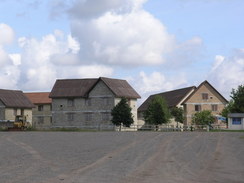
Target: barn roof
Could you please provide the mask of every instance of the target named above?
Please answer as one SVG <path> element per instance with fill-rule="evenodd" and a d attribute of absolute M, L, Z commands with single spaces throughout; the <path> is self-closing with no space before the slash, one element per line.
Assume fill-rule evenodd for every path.
<path fill-rule="evenodd" d="M 169 91 L 152 95 L 147 98 L 146 100 L 138 109 L 139 113 L 141 111 L 146 111 L 150 103 L 153 98 L 153 97 L 158 95 L 164 98 L 166 102 L 169 107 L 173 107 L 179 104 L 190 92 L 196 88 L 195 86 L 191 86 L 191 87 L 184 88 L 171 91 Z"/>
<path fill-rule="evenodd" d="M 99 81 L 101 81 L 113 92 L 116 97 L 136 98 L 140 98 L 140 96 L 129 84 L 126 80 L 114 79 L 110 78 L 100 77 L 101 78 L 83 79 L 70 79 L 56 80 L 56 81 L 52 90 L 49 96 L 49 97 L 54 98 L 61 98 L 66 97 L 64 98 L 71 97 L 87 97 L 89 93 L 96 85 Z"/>
<path fill-rule="evenodd" d="M 31 108 L 35 107 L 29 99 L 24 95 L 22 91 L 18 90 L 10 90 L 0 89 L 0 99 L 6 107 L 21 108 Z"/>

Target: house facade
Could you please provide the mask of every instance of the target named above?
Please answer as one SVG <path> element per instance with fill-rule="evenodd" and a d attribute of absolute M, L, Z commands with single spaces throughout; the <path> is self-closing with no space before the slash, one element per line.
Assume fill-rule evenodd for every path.
<path fill-rule="evenodd" d="M 127 98 L 129 104 L 132 109 L 133 116 L 135 124 L 137 121 L 137 107 L 136 103 L 138 98 L 140 98 L 139 94 L 124 80 L 114 79 L 101 77 L 96 79 L 75 79 L 57 80 L 50 94 L 50 98 L 52 98 L 52 126 L 61 127 L 85 127 L 92 126 L 107 125 L 111 124 L 111 110 L 120 100 L 123 97 Z"/>
<path fill-rule="evenodd" d="M 32 109 L 34 106 L 28 98 L 24 95 L 22 91 L 16 90 L 8 90 L 0 89 L 0 122 L 5 122 L 10 121 L 12 122 L 22 120 L 30 123 L 31 125 L 32 123 Z"/>
<path fill-rule="evenodd" d="M 197 112 L 199 112 L 203 110 L 210 110 L 215 117 L 216 117 L 215 124 L 221 125 L 222 121 L 218 120 L 217 116 L 218 117 L 228 102 L 208 81 L 204 81 L 196 88 L 194 92 L 181 103 L 182 106 L 183 104 L 186 119 L 185 124 L 191 124 L 192 122 L 192 116 Z"/>
<path fill-rule="evenodd" d="M 228 102 L 208 81 L 204 81 L 197 87 L 193 86 L 176 90 L 166 92 L 153 95 L 152 95 L 138 108 L 138 112 L 139 120 L 141 124 L 145 123 L 143 117 L 143 113 L 146 111 L 149 104 L 152 99 L 155 95 L 159 95 L 163 97 L 166 101 L 168 105 L 169 108 L 176 107 L 180 107 L 184 109 L 184 114 L 185 118 L 184 125 L 191 125 L 192 123 L 192 116 L 197 112 L 199 112 L 203 110 L 208 110 L 212 111 L 212 114 L 217 117 L 216 118 L 215 124 L 220 124 L 221 122 L 218 117 L 222 111 L 225 106 Z M 173 120 L 172 123 L 174 122 Z"/>
<path fill-rule="evenodd" d="M 32 124 L 34 128 L 41 129 L 49 128 L 51 127 L 52 119 L 52 112 L 51 114 L 52 106 L 52 101 L 49 97 L 50 92 L 38 92 L 34 93 L 24 93 L 35 106 L 32 111 Z"/>

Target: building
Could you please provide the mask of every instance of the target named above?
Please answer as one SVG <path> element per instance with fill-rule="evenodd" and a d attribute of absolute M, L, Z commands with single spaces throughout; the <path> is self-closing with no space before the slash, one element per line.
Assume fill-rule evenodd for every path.
<path fill-rule="evenodd" d="M 0 89 L 0 120 L 1 122 L 12 121 L 18 121 L 22 120 L 30 123 L 31 125 L 32 123 L 32 109 L 34 106 L 28 98 L 24 95 L 22 91 L 16 90 L 8 90 Z"/>
<path fill-rule="evenodd" d="M 140 125 L 144 125 L 145 123 L 143 116 L 143 114 L 147 109 L 150 103 L 155 96 L 158 95 L 164 98 L 167 103 L 167 104 L 169 108 L 176 107 L 184 107 L 180 104 L 197 88 L 194 86 L 190 86 L 192 87 L 183 88 L 171 91 L 169 91 L 152 95 L 147 98 L 138 109 L 138 122 Z"/>
<path fill-rule="evenodd" d="M 36 93 L 24 93 L 35 106 L 35 108 L 33 108 L 32 115 L 32 119 L 33 127 L 38 129 L 49 128 L 50 128 L 52 120 L 52 112 L 51 114 L 52 106 L 52 99 L 50 98 L 49 97 L 50 92 L 40 92 Z"/>
<path fill-rule="evenodd" d="M 97 126 L 111 124 L 111 110 L 121 99 L 123 97 L 127 98 L 129 104 L 132 109 L 132 112 L 135 124 L 137 123 L 137 99 L 140 98 L 139 94 L 129 85 L 127 81 L 123 80 L 100 77 L 95 79 L 71 79 L 57 80 L 49 96 L 52 98 L 52 126 L 61 127 L 76 127 L 93 126 Z"/>
<path fill-rule="evenodd" d="M 156 94 L 149 97 L 138 109 L 138 114 L 140 123 L 142 124 L 144 123 L 143 114 L 146 110 L 150 102 L 155 95 L 159 95 L 163 97 L 166 101 L 169 107 L 169 108 L 176 107 L 182 107 L 184 110 L 185 116 L 185 120 L 184 125 L 190 125 L 192 122 L 192 116 L 197 112 L 199 112 L 203 110 L 210 110 L 215 117 L 216 115 L 216 124 L 220 124 L 222 122 L 217 118 L 223 109 L 228 102 L 208 81 L 204 81 L 197 87 L 193 86 L 176 90 Z"/>
<path fill-rule="evenodd" d="M 244 130 L 244 113 L 230 113 L 228 116 L 228 128 L 231 130 Z"/>

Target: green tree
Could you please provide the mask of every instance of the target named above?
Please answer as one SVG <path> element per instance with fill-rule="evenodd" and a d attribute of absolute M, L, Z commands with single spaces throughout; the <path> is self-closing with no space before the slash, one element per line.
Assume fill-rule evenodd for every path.
<path fill-rule="evenodd" d="M 221 115 L 222 116 L 226 118 L 228 121 L 228 114 L 232 112 L 231 111 L 233 107 L 233 102 L 234 104 L 233 100 L 229 100 L 231 101 L 226 105 L 224 109 L 222 110 Z"/>
<path fill-rule="evenodd" d="M 200 125 L 208 125 L 212 124 L 215 120 L 214 116 L 212 115 L 211 111 L 207 110 L 203 110 L 203 111 L 195 113 L 193 116 L 192 120 L 193 124 Z"/>
<path fill-rule="evenodd" d="M 233 89 L 232 90 L 230 97 L 232 98 L 233 102 L 233 103 L 229 108 L 230 112 L 235 113 L 244 113 L 244 85 L 239 85 L 237 90 Z"/>
<path fill-rule="evenodd" d="M 116 125 L 121 127 L 121 125 L 128 127 L 134 122 L 131 111 L 132 110 L 130 106 L 128 105 L 127 100 L 126 98 L 122 98 L 118 104 L 113 108 L 111 112 L 112 118 L 112 123 Z"/>
<path fill-rule="evenodd" d="M 165 100 L 160 96 L 156 95 L 158 96 L 154 96 L 148 107 L 149 108 L 145 111 L 144 116 L 145 121 L 147 124 L 158 125 L 165 123 L 168 123 L 170 118 L 170 113 L 167 105 Z"/>
<path fill-rule="evenodd" d="M 184 110 L 182 108 L 174 107 L 170 110 L 172 116 L 174 117 L 176 122 L 177 122 L 177 128 L 178 126 L 178 122 L 183 123 L 184 121 Z"/>

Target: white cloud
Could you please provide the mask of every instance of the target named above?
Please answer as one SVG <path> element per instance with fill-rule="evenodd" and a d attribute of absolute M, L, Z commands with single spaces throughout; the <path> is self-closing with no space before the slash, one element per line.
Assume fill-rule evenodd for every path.
<path fill-rule="evenodd" d="M 14 33 L 13 29 L 9 26 L 3 23 L 0 23 L 0 46 L 7 45 L 12 43 L 14 39 Z"/>
<path fill-rule="evenodd" d="M 0 44 L 0 67 L 2 67 L 11 63 L 11 61 L 9 57 L 9 56 L 1 46 Z"/>
<path fill-rule="evenodd" d="M 201 37 L 195 37 L 182 43 L 178 43 L 174 36 L 168 32 L 164 24 L 143 8 L 143 4 L 148 0 L 104 0 L 101 4 L 101 0 L 92 0 L 86 1 L 82 0 L 64 1 L 56 0 L 55 5 L 51 8 L 55 12 L 55 16 L 61 16 L 64 12 L 68 13 L 71 23 L 71 35 L 76 38 L 80 45 L 79 56 L 81 60 L 94 64 L 120 65 L 124 67 L 129 65 L 132 66 L 158 65 L 168 63 L 168 65 L 176 67 L 181 67 L 197 60 L 202 57 L 201 53 L 203 44 Z"/>
<path fill-rule="evenodd" d="M 88 65 L 84 64 L 82 60 L 79 59 L 78 54 L 80 47 L 79 43 L 70 35 L 64 36 L 62 32 L 56 30 L 54 34 L 50 34 L 42 37 L 42 39 L 38 40 L 33 38 L 29 38 L 23 37 L 19 39 L 19 44 L 23 51 L 22 50 L 20 69 L 21 67 L 21 86 L 23 90 L 30 90 L 35 91 L 42 90 L 42 91 L 51 89 L 54 83 L 57 78 L 75 78 L 92 77 L 107 76 L 111 76 L 113 72 L 113 68 L 102 65 Z"/>
<path fill-rule="evenodd" d="M 188 68 L 191 63 L 199 62 L 202 58 L 203 54 L 203 50 L 204 46 L 203 41 L 200 37 L 193 37 L 193 38 L 184 42 L 178 43 L 174 45 L 173 51 L 169 54 L 167 56 L 167 61 L 168 67 L 172 67 L 176 68 L 183 67 L 187 66 Z"/>
<path fill-rule="evenodd" d="M 79 19 L 83 19 L 96 18 L 101 16 L 107 12 L 127 13 L 133 11 L 140 9 L 141 9 L 142 5 L 148 0 L 103 0 L 102 4 L 100 0 L 91 0 L 87 1 L 81 0 L 76 0 L 69 10 L 68 11 L 72 17 Z M 66 3 L 66 7 L 67 5 L 69 3 Z"/>
<path fill-rule="evenodd" d="M 178 74 L 172 77 L 167 77 L 163 74 L 155 71 L 150 74 L 147 74 L 143 71 L 141 71 L 136 79 L 131 79 L 131 81 L 136 90 L 141 94 L 142 100 L 141 102 L 145 100 L 149 95 L 159 93 L 176 89 L 183 87 L 184 87 L 187 85 L 187 81 L 185 75 L 183 74 Z"/>
<path fill-rule="evenodd" d="M 81 66 L 77 69 L 77 73 L 81 78 L 90 77 L 90 78 L 93 77 L 99 77 L 103 76 L 106 77 L 110 77 L 113 73 L 113 69 L 110 67 L 105 66 L 101 65 L 87 65 L 85 66 Z"/>
<path fill-rule="evenodd" d="M 212 68 L 212 71 L 216 70 L 223 62 L 225 59 L 225 57 L 221 55 L 216 55 L 215 57 L 215 61 Z"/>
<path fill-rule="evenodd" d="M 41 91 L 50 90 L 53 85 L 55 80 L 56 80 L 56 70 L 48 65 L 44 65 L 44 66 L 33 68 L 29 68 L 27 69 L 25 74 L 26 80 L 25 84 L 24 82 L 22 88 L 25 90 Z"/>
<path fill-rule="evenodd" d="M 11 89 L 17 89 L 17 86 L 20 75 L 20 71 L 16 66 L 8 65 L 10 66 L 6 66 L 0 69 L 0 88 Z"/>
<path fill-rule="evenodd" d="M 146 11 L 142 10 L 139 10 L 124 14 L 112 12 L 108 12 L 98 18 L 85 21 L 81 20 L 76 20 L 72 21 L 71 30 L 73 35 L 79 40 L 81 47 L 80 55 L 88 61 L 95 63 L 100 63 L 122 65 L 153 65 L 165 62 L 164 55 L 171 51 L 174 43 L 174 37 L 167 32 L 163 24 Z"/>
<path fill-rule="evenodd" d="M 223 56 L 219 55 L 218 54 L 215 58 L 215 62 L 213 63 L 213 67 L 210 73 L 209 74 L 209 79 L 219 90 L 224 96 L 228 98 L 232 89 L 233 88 L 237 88 L 238 86 L 239 85 L 244 84 L 244 49 L 238 49 L 234 51 L 233 56 L 227 58 Z"/>

